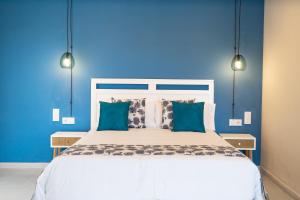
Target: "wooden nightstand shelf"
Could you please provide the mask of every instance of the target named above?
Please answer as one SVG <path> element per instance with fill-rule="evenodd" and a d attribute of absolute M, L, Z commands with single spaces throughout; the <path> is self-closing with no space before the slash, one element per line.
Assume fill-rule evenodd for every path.
<path fill-rule="evenodd" d="M 69 147 L 75 143 L 87 134 L 87 132 L 55 132 L 55 133 L 51 135 L 51 148 L 53 148 L 53 158 L 57 156 L 60 152 L 61 148 L 65 148 Z"/>
<path fill-rule="evenodd" d="M 237 134 L 221 133 L 220 136 L 229 143 L 236 148 L 240 150 L 244 150 L 247 157 L 248 156 L 252 161 L 252 151 L 255 150 L 256 150 L 256 138 L 250 134 Z"/>

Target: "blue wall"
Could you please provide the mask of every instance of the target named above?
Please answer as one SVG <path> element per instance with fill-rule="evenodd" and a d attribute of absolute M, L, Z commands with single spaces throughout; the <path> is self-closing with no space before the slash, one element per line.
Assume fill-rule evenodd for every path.
<path fill-rule="evenodd" d="M 262 74 L 262 45 L 264 0 L 244 0 L 242 35 L 242 51 L 248 60 L 248 70 L 237 75 L 237 116 L 242 117 L 244 111 L 252 111 L 254 124 L 236 128 L 228 127 L 228 121 L 231 116 L 232 74 L 230 63 L 233 53 L 233 38 L 234 0 L 74 0 L 74 44 L 76 61 L 74 90 L 74 114 L 77 121 L 76 125 L 63 125 L 52 122 L 52 108 L 57 107 L 61 109 L 61 114 L 65 116 L 69 114 L 69 72 L 60 68 L 59 63 L 60 57 L 65 50 L 65 31 L 66 4 L 65 0 L 0 0 L 0 92 L 1 96 L 0 111 L 0 162 L 43 162 L 51 160 L 51 150 L 49 146 L 49 135 L 58 130 L 89 130 L 90 104 L 90 78 L 95 77 L 122 78 L 168 78 L 191 79 L 215 79 L 215 99 L 217 104 L 216 123 L 218 131 L 233 132 L 248 132 L 257 135 L 258 149 L 254 155 L 256 164 L 260 163 L 261 78 Z"/>

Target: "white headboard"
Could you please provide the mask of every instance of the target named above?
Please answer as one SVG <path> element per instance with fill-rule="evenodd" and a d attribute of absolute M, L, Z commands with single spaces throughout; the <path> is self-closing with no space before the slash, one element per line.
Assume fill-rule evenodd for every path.
<path fill-rule="evenodd" d="M 105 100 L 109 101 L 113 97 L 121 99 L 144 98 L 155 101 L 155 100 L 166 99 L 174 100 L 181 99 L 195 99 L 211 103 L 214 103 L 214 80 L 194 80 L 172 79 L 114 79 L 93 78 L 91 81 L 91 130 L 96 130 L 98 125 L 99 115 L 99 100 L 105 101 Z M 97 86 L 116 86 L 127 85 L 126 89 L 121 89 L 117 87 L 101 87 L 103 88 Z M 198 88 L 203 86 L 203 88 Z"/>

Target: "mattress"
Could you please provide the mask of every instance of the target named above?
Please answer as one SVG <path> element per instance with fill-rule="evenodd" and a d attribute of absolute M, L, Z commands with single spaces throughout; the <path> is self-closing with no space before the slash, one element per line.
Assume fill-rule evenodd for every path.
<path fill-rule="evenodd" d="M 247 158 L 241 154 L 229 144 L 213 132 L 203 133 L 179 132 L 173 133 L 169 130 L 157 129 L 132 129 L 128 131 L 111 131 L 91 132 L 51 162 L 38 179 L 36 190 L 33 199 L 38 200 L 77 200 L 82 199 L 97 200 L 101 199 L 110 200 L 197 200 L 201 199 L 212 200 L 242 200 L 260 200 L 264 199 L 260 174 L 256 166 Z"/>

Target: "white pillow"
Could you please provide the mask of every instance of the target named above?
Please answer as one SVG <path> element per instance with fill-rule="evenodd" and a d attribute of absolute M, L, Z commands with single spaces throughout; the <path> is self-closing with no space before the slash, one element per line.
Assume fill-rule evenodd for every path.
<path fill-rule="evenodd" d="M 156 126 L 155 117 L 155 102 L 157 101 L 153 100 L 149 100 L 148 98 L 146 98 L 145 107 L 145 123 L 147 128 L 154 128 L 158 127 Z"/>
<path fill-rule="evenodd" d="M 155 118 L 154 120 L 155 124 L 155 128 L 161 128 L 162 120 L 162 100 L 158 100 L 156 101 L 155 102 Z"/>
<path fill-rule="evenodd" d="M 214 131 L 216 130 L 215 127 L 215 112 L 216 104 L 209 103 L 205 103 L 204 108 L 204 121 L 205 129 L 210 131 Z"/>
<path fill-rule="evenodd" d="M 215 110 L 216 104 L 209 103 L 205 102 L 204 107 L 204 125 L 206 130 L 209 131 L 215 131 Z M 162 102 L 161 100 L 157 100 L 155 103 L 155 128 L 159 128 L 161 127 L 162 119 Z"/>

